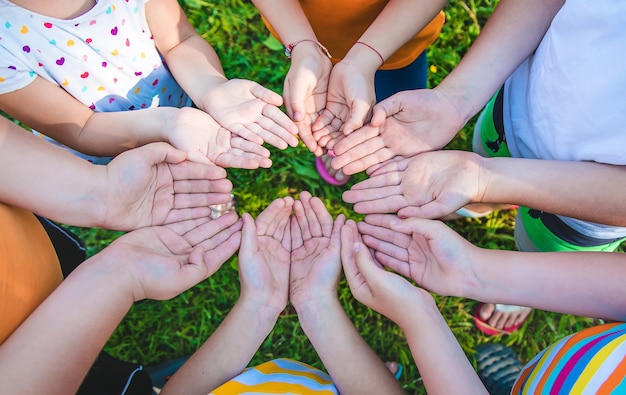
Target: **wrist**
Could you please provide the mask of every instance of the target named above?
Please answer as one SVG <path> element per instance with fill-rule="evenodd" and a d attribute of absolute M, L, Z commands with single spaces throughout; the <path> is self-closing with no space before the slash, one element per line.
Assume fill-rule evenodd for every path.
<path fill-rule="evenodd" d="M 439 83 L 433 90 L 450 103 L 457 113 L 457 117 L 459 120 L 459 129 L 463 127 L 482 107 L 482 104 L 478 104 L 472 103 L 473 96 L 471 91 L 468 91 L 464 85 L 458 86 L 453 82 L 447 81 L 448 77 Z"/>
<path fill-rule="evenodd" d="M 360 42 L 356 42 L 350 49 L 346 55 L 342 60 L 341 63 L 353 65 L 355 67 L 368 73 L 373 75 L 382 65 L 384 59 L 378 50 L 368 44 Z"/>
<path fill-rule="evenodd" d="M 261 323 L 271 323 L 273 325 L 284 310 L 286 306 L 286 302 L 279 302 L 271 303 L 259 297 L 255 297 L 242 292 L 236 304 L 241 309 L 246 311 L 250 314 L 255 317 L 255 321 Z"/>
<path fill-rule="evenodd" d="M 325 326 L 325 323 L 333 317 L 338 312 L 344 312 L 343 308 L 336 295 L 326 295 L 328 296 L 309 299 L 301 302 L 294 305 L 300 323 L 305 333 L 310 333 L 320 326 Z"/>

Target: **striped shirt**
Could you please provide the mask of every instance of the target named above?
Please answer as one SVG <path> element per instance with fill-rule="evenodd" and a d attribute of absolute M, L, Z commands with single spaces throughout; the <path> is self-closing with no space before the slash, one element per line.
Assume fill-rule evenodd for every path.
<path fill-rule="evenodd" d="M 257 394 L 269 394 L 338 395 L 338 391 L 327 374 L 309 365 L 289 359 L 276 359 L 251 368 L 246 369 L 243 373 L 213 391 L 210 395 Z"/>
<path fill-rule="evenodd" d="M 523 369 L 512 390 L 511 394 L 536 394 L 540 393 L 553 394 L 626 394 L 626 323 L 610 323 L 589 328 L 567 337 L 553 344 L 538 355 Z"/>

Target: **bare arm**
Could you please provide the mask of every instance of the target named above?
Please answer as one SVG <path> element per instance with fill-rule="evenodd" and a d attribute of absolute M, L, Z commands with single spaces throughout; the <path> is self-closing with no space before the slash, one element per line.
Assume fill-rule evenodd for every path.
<path fill-rule="evenodd" d="M 45 387 L 48 394 L 75 393 L 97 355 L 115 328 L 135 301 L 147 298 L 158 299 L 169 299 L 205 279 L 212 274 L 232 255 L 239 245 L 239 223 L 235 214 L 227 218 L 215 220 L 201 225 L 203 235 L 220 233 L 219 241 L 206 240 L 193 247 L 185 237 L 194 233 L 193 229 L 182 237 L 170 229 L 162 227 L 140 229 L 120 237 L 104 250 L 79 266 L 15 331 L 0 347 L 0 389 L 2 393 L 37 394 Z"/>
<path fill-rule="evenodd" d="M 255 222 L 249 214 L 244 214 L 244 225 L 238 263 L 242 290 L 238 301 L 225 319 L 211 336 L 190 358 L 165 385 L 161 394 L 178 394 L 203 395 L 212 391 L 241 373 L 245 369 L 263 341 L 271 331 L 281 311 L 285 308 L 289 283 L 289 215 L 292 208 L 293 198 L 276 199 L 261 213 Z"/>
<path fill-rule="evenodd" d="M 0 183 L 0 200 L 24 208 L 51 219 L 71 225 L 104 227 L 109 229 L 128 230 L 206 216 L 210 213 L 207 205 L 227 202 L 232 185 L 223 169 L 216 166 L 185 161 L 186 154 L 164 143 L 152 144 L 123 153 L 106 166 L 93 165 L 48 142 L 36 137 L 4 118 L 0 118 L 0 168 L 4 170 Z"/>
<path fill-rule="evenodd" d="M 403 278 L 386 270 L 373 260 L 366 246 L 362 244 L 354 222 L 349 221 L 342 231 L 342 262 L 348 283 L 353 294 L 359 301 L 388 317 L 399 325 L 404 332 L 413 356 L 429 394 L 448 394 L 452 393 L 475 394 L 486 394 L 485 389 L 438 309 L 431 295 L 424 290 L 416 287 Z"/>
<path fill-rule="evenodd" d="M 313 197 L 307 192 L 300 193 L 300 200 L 296 202 L 292 219 L 292 256 L 290 282 L 290 299 L 297 312 L 301 326 L 317 352 L 336 386 L 342 394 L 361 394 L 368 393 L 403 394 L 401 387 L 380 359 L 360 335 L 346 313 L 337 297 L 337 288 L 341 273 L 340 250 L 340 232 L 344 222 L 343 215 L 333 220 L 320 199 Z"/>
<path fill-rule="evenodd" d="M 220 61 L 212 47 L 194 30 L 176 0 L 157 0 L 146 3 L 146 17 L 149 22 L 157 47 L 177 81 L 189 95 L 197 106 L 211 115 L 225 128 L 250 141 L 260 144 L 266 142 L 280 149 L 284 149 L 288 146 L 295 147 L 298 142 L 295 136 L 297 129 L 291 120 L 278 108 L 283 102 L 280 95 L 252 81 L 240 79 L 226 79 Z"/>
<path fill-rule="evenodd" d="M 441 222 L 415 218 L 401 220 L 392 215 L 372 215 L 366 217 L 366 223 L 358 224 L 365 244 L 374 250 L 380 262 L 401 274 L 411 278 L 426 289 L 439 294 L 471 298 L 481 301 L 527 306 L 557 312 L 622 321 L 626 319 L 626 307 L 623 301 L 626 297 L 622 281 L 626 272 L 625 257 L 624 253 L 580 252 L 537 253 L 481 249 L 474 246 Z"/>

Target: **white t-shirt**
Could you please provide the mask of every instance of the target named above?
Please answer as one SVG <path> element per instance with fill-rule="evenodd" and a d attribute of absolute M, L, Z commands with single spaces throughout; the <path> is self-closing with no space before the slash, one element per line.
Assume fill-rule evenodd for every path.
<path fill-rule="evenodd" d="M 61 87 L 83 104 L 98 112 L 125 111 L 160 106 L 182 107 L 191 105 L 191 101 L 170 73 L 157 50 L 145 16 L 145 3 L 149 0 L 101 0 L 85 14 L 69 20 L 63 20 L 41 15 L 17 6 L 5 0 L 0 0 L 0 94 L 7 93 L 23 88 L 39 76 Z"/>
<path fill-rule="evenodd" d="M 556 16 L 538 48 L 512 75 L 505 84 L 504 98 L 505 130 L 508 147 L 513 157 L 569 161 L 590 161 L 618 165 L 626 165 L 626 2 L 618 0 L 567 0 Z M 626 236 L 626 229 L 605 226 L 564 217 L 559 217 L 571 227 L 586 235 L 606 239 Z"/>

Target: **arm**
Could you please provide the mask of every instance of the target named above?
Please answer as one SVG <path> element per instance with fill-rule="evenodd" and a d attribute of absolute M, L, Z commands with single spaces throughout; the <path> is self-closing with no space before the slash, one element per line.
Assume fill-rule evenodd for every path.
<path fill-rule="evenodd" d="M 217 388 L 243 371 L 273 327 L 280 313 L 286 307 L 289 279 L 290 236 L 288 224 L 293 202 L 291 198 L 276 199 L 261 213 L 255 222 L 248 214 L 244 214 L 244 226 L 238 263 L 241 283 L 241 293 L 238 301 L 225 319 L 211 336 L 172 377 L 165 385 L 161 394 L 206 394 Z"/>
<path fill-rule="evenodd" d="M 499 3 L 478 37 L 462 60 L 435 89 L 424 89 L 400 92 L 374 106 L 371 122 L 362 129 L 360 133 L 350 135 L 336 141 L 331 147 L 337 156 L 333 159 L 332 166 L 348 175 L 363 171 L 398 155 L 408 157 L 427 151 L 438 150 L 445 146 L 466 123 L 478 112 L 519 65 L 536 49 L 554 17 L 562 5 L 564 0 L 534 1 L 521 2 L 513 0 L 504 0 Z"/>
<path fill-rule="evenodd" d="M 222 221 L 216 220 L 204 225 L 212 228 L 220 234 L 221 241 L 211 246 L 207 241 L 193 247 L 184 237 L 164 227 L 145 228 L 122 236 L 101 252 L 79 266 L 0 347 L 0 391 L 4 393 L 37 394 L 45 387 L 48 394 L 75 393 L 97 355 L 135 300 L 146 299 L 169 299 L 210 276 L 235 252 L 239 243 L 238 223 L 235 215 Z"/>
<path fill-rule="evenodd" d="M 360 335 L 346 314 L 337 296 L 337 288 L 341 274 L 340 251 L 340 231 L 344 221 L 342 215 L 334 221 L 319 198 L 314 198 L 307 192 L 301 192 L 299 201 L 294 206 L 295 214 L 291 221 L 292 233 L 292 251 L 290 281 L 290 299 L 297 312 L 301 326 L 317 352 L 341 394 L 383 393 L 388 394 L 403 394 L 402 389 L 383 363 Z"/>
<path fill-rule="evenodd" d="M 0 168 L 5 169 L 0 181 L 0 200 L 24 208 L 51 219 L 71 225 L 101 227 L 120 230 L 126 230 L 208 216 L 210 211 L 207 206 L 228 201 L 232 185 L 223 169 L 216 166 L 186 161 L 186 154 L 163 143 L 150 145 L 123 153 L 106 166 L 96 166 L 36 137 L 2 117 L 0 121 Z"/>
<path fill-rule="evenodd" d="M 422 289 L 415 287 L 398 275 L 387 271 L 373 260 L 367 248 L 362 244 L 355 223 L 350 221 L 342 230 L 342 246 L 341 250 L 342 262 L 348 283 L 353 294 L 362 303 L 386 316 L 398 324 L 403 330 L 417 366 L 429 394 L 447 394 L 452 393 L 475 394 L 485 394 L 486 391 L 453 334 L 437 308 L 431 295 Z"/>
<path fill-rule="evenodd" d="M 177 148 L 188 151 L 194 160 L 202 161 L 204 156 L 221 166 L 251 168 L 271 166 L 268 150 L 258 144 L 245 141 L 238 137 L 232 137 L 230 132 L 224 129 L 209 115 L 201 110 L 189 108 L 159 107 L 133 111 L 95 112 L 78 101 L 61 88 L 38 76 L 33 82 L 21 89 L 0 96 L 0 107 L 7 113 L 32 128 L 64 144 L 85 154 L 99 156 L 115 156 L 127 150 L 153 142 L 168 142 Z"/>
<path fill-rule="evenodd" d="M 300 137 L 309 150 L 317 155 L 321 155 L 322 149 L 313 137 L 311 127 L 326 104 L 326 97 L 328 86 L 328 81 L 332 66 L 329 58 L 315 43 L 317 37 L 301 7 L 299 0 L 253 0 L 255 5 L 276 31 L 284 46 L 304 40 L 313 40 L 300 42 L 292 51 L 290 68 L 285 78 L 283 93 L 285 106 L 288 114 L 296 123 Z"/>
<path fill-rule="evenodd" d="M 621 253 L 601 253 L 585 252 L 535 253 L 481 249 L 472 245 L 441 222 L 414 218 L 402 220 L 390 215 L 374 215 L 366 217 L 366 223 L 360 224 L 359 230 L 363 235 L 363 241 L 374 250 L 380 262 L 397 272 L 411 278 L 425 288 L 442 295 L 451 295 L 484 301 L 527 306 L 556 312 L 623 321 L 626 317 L 626 308 L 622 302 L 626 296 L 622 281 L 626 272 L 625 255 Z"/>
<path fill-rule="evenodd" d="M 401 217 L 441 218 L 470 203 L 507 203 L 521 205 L 548 212 L 600 223 L 618 226 L 626 226 L 626 209 L 621 200 L 623 186 L 626 181 L 626 167 L 589 162 L 574 162 L 511 158 L 484 158 L 471 152 L 445 150 L 419 154 L 411 158 L 387 163 L 372 173 L 369 179 L 355 185 L 343 195 L 346 202 L 355 203 L 355 211 L 366 214 L 379 213 L 397 213 Z M 605 180 L 613 180 L 609 185 Z"/>
<path fill-rule="evenodd" d="M 224 74 L 220 61 L 212 47 L 198 34 L 189 22 L 176 0 L 157 0 L 146 3 L 146 15 L 158 49 L 178 82 L 189 95 L 197 106 L 210 114 L 225 128 L 257 144 L 268 143 L 282 150 L 289 145 L 293 147 L 297 145 L 297 128 L 285 114 L 277 107 L 283 104 L 280 95 L 252 81 L 236 79 L 228 80 Z"/>
<path fill-rule="evenodd" d="M 326 109 L 313 126 L 313 131 L 319 131 L 332 123 L 334 118 L 340 118 L 344 123 L 341 129 L 344 134 L 349 134 L 353 131 L 360 128 L 371 117 L 371 107 L 375 104 L 374 77 L 376 70 L 381 66 L 383 62 L 380 56 L 384 59 L 388 58 L 426 26 L 441 10 L 445 4 L 446 0 L 433 0 L 416 2 L 411 0 L 391 0 L 357 41 L 367 44 L 354 44 L 343 59 L 333 68 L 330 78 Z M 325 133 L 317 132 L 316 138 Z"/>

